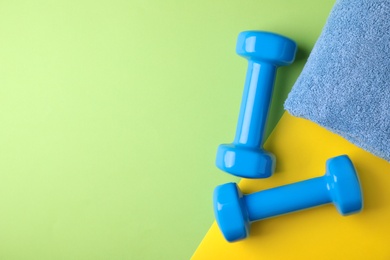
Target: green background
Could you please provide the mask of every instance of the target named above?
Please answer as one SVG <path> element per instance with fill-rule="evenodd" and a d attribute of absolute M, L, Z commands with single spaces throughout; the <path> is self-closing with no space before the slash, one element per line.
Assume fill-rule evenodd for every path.
<path fill-rule="evenodd" d="M 299 46 L 297 61 L 291 66 L 279 69 L 268 128 L 274 127 L 283 112 L 282 104 L 299 73 L 326 20 L 335 0 L 193 1 L 119 1 L 0 1 L 0 259 L 189 259 L 204 236 L 213 220 L 211 201 L 212 190 L 216 185 L 238 179 L 223 173 L 213 165 L 218 144 L 233 140 L 247 62 L 235 54 L 236 37 L 241 30 L 256 29 L 276 32 L 296 40 Z"/>

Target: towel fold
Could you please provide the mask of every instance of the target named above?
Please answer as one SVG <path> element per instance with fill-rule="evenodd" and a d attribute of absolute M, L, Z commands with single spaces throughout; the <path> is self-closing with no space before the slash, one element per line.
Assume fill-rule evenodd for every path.
<path fill-rule="evenodd" d="M 311 53 L 303 70 L 296 82 L 285 103 L 285 109 L 293 115 L 305 118 L 315 122 L 366 150 L 390 162 L 390 0 L 337 0 L 332 10 L 325 26 Z"/>

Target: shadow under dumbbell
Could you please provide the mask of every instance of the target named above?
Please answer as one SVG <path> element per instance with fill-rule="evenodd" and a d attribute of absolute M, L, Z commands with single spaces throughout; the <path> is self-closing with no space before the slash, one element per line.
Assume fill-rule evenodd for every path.
<path fill-rule="evenodd" d="M 316 207 L 316 210 L 306 209 L 292 213 L 288 214 L 281 215 L 258 222 L 252 223 L 250 232 L 250 236 L 248 237 L 247 241 L 253 240 L 261 246 L 261 241 L 265 241 L 270 239 L 270 236 L 274 236 L 283 237 L 283 232 L 289 232 L 289 234 L 295 234 L 295 236 L 300 236 L 302 229 L 317 229 L 320 224 L 324 228 L 328 227 L 332 225 L 332 221 L 327 222 L 322 220 L 321 216 L 328 216 L 330 212 L 336 218 L 341 219 L 339 215 L 333 205 L 329 204 L 320 207 Z M 303 228 L 302 224 L 303 219 L 306 223 Z"/>
<path fill-rule="evenodd" d="M 303 68 L 310 53 L 310 51 L 306 49 L 300 47 L 298 42 L 298 49 L 294 63 L 287 67 L 280 67 L 277 73 L 274 91 L 271 105 L 270 110 L 270 114 L 267 126 L 266 135 L 268 137 L 285 111 L 283 106 L 285 101 L 295 82 Z"/>
<path fill-rule="evenodd" d="M 278 71 L 276 78 L 275 86 L 274 91 L 273 98 L 271 103 L 269 120 L 268 120 L 266 132 L 266 137 L 268 137 L 276 126 L 285 111 L 284 108 L 284 103 L 287 97 L 299 75 L 303 68 L 310 53 L 310 50 L 298 46 L 298 49 L 294 63 L 287 67 L 281 67 Z M 272 144 L 267 146 L 267 149 L 277 157 L 275 158 L 279 158 L 277 149 L 273 149 Z M 280 165 L 277 159 L 275 171 L 276 174 L 284 170 L 280 168 Z"/>
<path fill-rule="evenodd" d="M 362 188 L 362 192 L 364 197 L 364 209 L 363 214 L 369 214 L 374 211 L 383 210 L 388 206 L 384 199 L 378 197 L 378 194 L 387 194 L 386 187 L 382 184 L 382 180 L 380 177 L 381 174 L 389 174 L 388 172 L 384 172 L 380 173 L 376 172 L 372 172 L 372 167 L 370 167 L 370 163 L 365 160 L 364 157 L 365 151 L 361 150 L 361 152 L 356 154 L 352 154 L 351 156 L 354 160 L 354 164 L 356 169 L 359 174 L 359 177 Z M 365 190 L 375 190 L 376 193 L 365 192 Z M 361 159 L 359 158 L 361 155 Z"/>

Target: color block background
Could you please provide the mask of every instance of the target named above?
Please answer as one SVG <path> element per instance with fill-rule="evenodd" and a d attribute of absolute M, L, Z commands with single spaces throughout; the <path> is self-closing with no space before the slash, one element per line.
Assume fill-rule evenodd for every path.
<path fill-rule="evenodd" d="M 267 30 L 283 34 L 297 41 L 300 47 L 296 62 L 290 67 L 281 69 L 278 74 L 269 127 L 273 128 L 282 114 L 282 104 L 301 69 L 325 22 L 334 0 L 315 0 L 209 1 L 123 1 L 119 0 L 103 1 L 27 1 L 1 1 L 0 4 L 0 259 L 189 259 L 213 221 L 211 198 L 213 188 L 218 184 L 237 179 L 218 171 L 214 165 L 215 152 L 218 144 L 233 140 L 247 62 L 235 54 L 235 40 L 240 31 L 251 29 Z"/>
<path fill-rule="evenodd" d="M 390 227 L 389 223 L 390 213 L 390 164 L 386 161 L 369 153 L 331 132 L 310 121 L 292 116 L 286 112 L 278 123 L 265 144 L 265 148 L 275 154 L 278 160 L 276 172 L 271 178 L 263 179 L 242 179 L 239 184 L 241 190 L 246 194 L 264 190 L 321 176 L 325 173 L 327 159 L 347 153 L 353 162 L 359 176 L 363 197 L 363 210 L 357 214 L 346 216 L 341 216 L 332 204 L 323 205 L 312 209 L 304 210 L 259 221 L 251 224 L 249 237 L 244 240 L 229 244 L 223 237 L 216 223 L 212 225 L 191 259 L 195 260 L 212 259 L 221 259 L 228 260 L 243 259 L 247 260 L 268 259 L 276 260 L 349 259 L 359 260 L 374 259 L 386 260 L 390 258 L 390 249 L 388 245 L 390 238 Z"/>

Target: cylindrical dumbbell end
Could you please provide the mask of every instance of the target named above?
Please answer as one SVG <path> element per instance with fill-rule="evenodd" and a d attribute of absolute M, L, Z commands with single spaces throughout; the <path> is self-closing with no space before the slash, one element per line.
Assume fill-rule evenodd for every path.
<path fill-rule="evenodd" d="M 270 32 L 260 31 L 244 31 L 239 34 L 237 42 L 236 49 L 236 53 L 247 58 L 259 60 L 269 62 L 277 66 L 283 66 L 291 64 L 294 60 L 297 49 L 297 44 L 292 40 L 284 36 Z"/>
<path fill-rule="evenodd" d="M 326 165 L 327 170 L 325 176 L 327 182 L 327 186 L 332 200 L 340 214 L 345 215 L 349 215 L 361 211 L 363 205 L 363 201 L 361 188 L 358 176 L 354 166 L 352 162 L 346 154 L 341 156 L 335 157 L 327 160 Z"/>
<path fill-rule="evenodd" d="M 214 212 L 217 223 L 223 235 L 227 241 L 232 242 L 246 238 L 249 234 L 249 222 L 247 214 L 243 200 L 243 195 L 238 187 L 235 183 L 225 183 L 227 184 L 220 185 L 215 188 L 213 196 L 213 200 Z"/>

